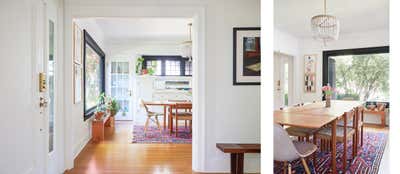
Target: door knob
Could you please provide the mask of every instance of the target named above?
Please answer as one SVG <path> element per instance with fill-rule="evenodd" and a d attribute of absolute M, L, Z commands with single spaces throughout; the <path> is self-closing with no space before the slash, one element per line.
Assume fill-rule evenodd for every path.
<path fill-rule="evenodd" d="M 40 97 L 40 103 L 39 104 L 40 108 L 44 108 L 47 107 L 48 102 L 47 99 L 43 98 L 45 97 Z"/>

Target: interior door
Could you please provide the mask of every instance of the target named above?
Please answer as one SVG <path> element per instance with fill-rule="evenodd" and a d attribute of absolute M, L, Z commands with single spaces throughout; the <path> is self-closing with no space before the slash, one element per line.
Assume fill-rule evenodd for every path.
<path fill-rule="evenodd" d="M 120 60 L 116 61 L 112 61 L 111 64 L 111 96 L 117 100 L 121 107 L 120 110 L 115 117 L 116 120 L 133 120 L 133 112 L 132 106 L 133 108 L 133 102 L 132 97 L 133 99 L 132 80 L 132 76 L 134 72 L 132 70 L 132 63 L 128 60 Z"/>
<path fill-rule="evenodd" d="M 46 42 L 45 50 L 45 54 L 43 62 L 46 79 L 46 89 L 44 92 L 43 100 L 46 102 L 45 105 L 46 109 L 43 112 L 46 124 L 45 128 L 46 136 L 46 145 L 47 167 L 47 173 L 50 174 L 57 173 L 61 173 L 59 168 L 60 146 L 59 139 L 60 141 L 60 129 L 58 129 L 60 124 L 59 120 L 60 117 L 58 105 L 59 98 L 58 97 L 63 95 L 55 95 L 59 93 L 59 87 L 57 84 L 58 80 L 58 64 L 57 39 L 57 10 L 56 5 L 53 0 L 49 0 L 45 2 L 46 9 L 45 28 L 45 44 Z"/>
<path fill-rule="evenodd" d="M 292 105 L 293 103 L 293 57 L 282 53 L 279 53 L 275 52 L 274 55 L 274 88 L 273 86 L 274 92 L 274 109 L 278 109 L 282 107 L 286 107 Z"/>

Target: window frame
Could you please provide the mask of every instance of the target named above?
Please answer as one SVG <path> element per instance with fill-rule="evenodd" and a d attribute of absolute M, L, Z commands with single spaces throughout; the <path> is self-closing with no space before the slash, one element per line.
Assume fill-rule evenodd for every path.
<path fill-rule="evenodd" d="M 323 51 L 323 60 L 322 64 L 323 78 L 322 85 L 327 85 L 325 84 L 330 83 L 331 84 L 329 80 L 329 57 L 334 56 L 356 55 L 373 54 L 389 53 L 390 49 L 390 47 L 388 46 L 382 46 L 378 47 L 369 47 L 361 48 L 347 49 L 335 50 L 331 50 Z M 325 100 L 325 98 L 323 95 L 322 100 Z"/>
<path fill-rule="evenodd" d="M 189 77 L 193 75 L 185 75 L 185 68 L 186 70 L 185 63 L 187 61 L 189 61 L 189 58 L 183 58 L 182 56 L 176 55 L 143 55 L 142 57 L 144 60 L 142 65 L 142 69 L 147 69 L 147 61 L 155 61 L 153 60 L 161 61 L 161 75 L 154 75 L 157 76 L 187 76 Z M 180 61 L 180 75 L 166 75 L 166 62 L 167 60 L 174 61 Z"/>
<path fill-rule="evenodd" d="M 94 115 L 95 110 L 98 105 L 95 106 L 90 108 L 86 108 L 86 44 L 90 47 L 99 55 L 100 59 L 101 80 L 100 86 L 101 85 L 100 89 L 101 89 L 100 93 L 105 93 L 105 54 L 104 52 L 86 30 L 83 30 L 84 37 L 83 48 L 83 101 L 84 121 L 85 121 Z"/>

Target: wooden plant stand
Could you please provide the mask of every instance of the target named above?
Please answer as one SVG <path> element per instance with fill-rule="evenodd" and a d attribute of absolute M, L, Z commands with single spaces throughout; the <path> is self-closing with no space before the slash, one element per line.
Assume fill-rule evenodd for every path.
<path fill-rule="evenodd" d="M 98 143 L 99 142 L 104 140 L 104 131 L 105 127 L 109 127 L 114 128 L 115 124 L 115 117 L 110 115 L 111 114 L 106 114 L 102 119 L 98 120 L 94 119 L 92 122 L 92 142 Z"/>

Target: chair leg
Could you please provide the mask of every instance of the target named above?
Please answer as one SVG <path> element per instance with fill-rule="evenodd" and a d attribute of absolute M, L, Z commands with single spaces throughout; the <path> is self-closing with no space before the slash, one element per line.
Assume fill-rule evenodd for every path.
<path fill-rule="evenodd" d="M 360 137 L 361 141 L 361 148 L 363 145 L 363 131 L 364 127 L 362 124 L 361 129 L 361 133 Z"/>
<path fill-rule="evenodd" d="M 146 137 L 146 134 L 147 130 L 150 117 L 147 117 L 145 124 L 144 130 L 144 134 Z"/>
<path fill-rule="evenodd" d="M 318 152 L 314 152 L 313 155 L 313 164 L 315 168 L 316 165 L 316 153 Z M 315 133 L 313 136 L 313 144 L 317 145 L 315 144 L 317 144 L 317 139 Z"/>
<path fill-rule="evenodd" d="M 287 173 L 287 169 L 288 165 L 287 161 L 284 161 L 283 174 L 286 174 Z"/>
<path fill-rule="evenodd" d="M 162 135 L 162 131 L 161 127 L 159 123 L 158 117 L 156 115 L 155 120 L 156 118 L 156 123 L 160 131 L 161 136 Z"/>
<path fill-rule="evenodd" d="M 189 121 L 190 127 L 190 131 L 192 134 L 192 120 Z"/>
<path fill-rule="evenodd" d="M 356 134 L 353 134 L 352 141 L 352 158 L 354 159 L 356 155 L 357 141 L 357 139 L 356 136 L 357 138 Z"/>
<path fill-rule="evenodd" d="M 176 128 L 175 132 L 175 136 L 178 137 L 178 120 L 176 117 L 175 122 L 175 130 Z"/>
<path fill-rule="evenodd" d="M 305 169 L 306 174 L 310 174 L 310 171 L 307 164 L 306 160 L 303 158 L 301 158 L 302 163 Z"/>
<path fill-rule="evenodd" d="M 288 167 L 288 174 L 292 174 L 291 165 L 289 162 Z"/>
<path fill-rule="evenodd" d="M 298 137 L 298 141 L 301 141 L 301 137 L 299 135 Z"/>
<path fill-rule="evenodd" d="M 187 129 L 187 120 L 185 120 L 185 129 Z"/>
<path fill-rule="evenodd" d="M 306 136 L 306 142 L 310 142 L 309 136 Z"/>
<path fill-rule="evenodd" d="M 343 173 L 346 173 L 347 161 L 347 141 L 346 137 L 344 137 L 343 144 L 343 154 L 342 158 L 344 159 L 342 159 L 343 165 L 342 163 L 343 167 L 342 165 L 343 169 Z"/>

